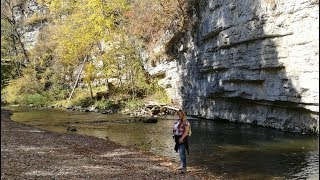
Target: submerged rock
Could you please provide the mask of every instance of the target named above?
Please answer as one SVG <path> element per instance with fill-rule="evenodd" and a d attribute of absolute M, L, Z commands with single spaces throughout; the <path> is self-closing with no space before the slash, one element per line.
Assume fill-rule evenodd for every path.
<path fill-rule="evenodd" d="M 78 130 L 74 127 L 67 127 L 67 130 L 70 131 L 76 131 Z"/>

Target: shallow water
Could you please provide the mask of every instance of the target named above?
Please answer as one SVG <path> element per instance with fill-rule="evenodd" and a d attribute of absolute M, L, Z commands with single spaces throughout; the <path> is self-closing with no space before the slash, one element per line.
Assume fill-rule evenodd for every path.
<path fill-rule="evenodd" d="M 305 135 L 301 135 L 252 125 L 242 125 L 229 122 L 217 121 L 193 118 L 188 118 L 192 128 L 192 135 L 190 138 L 190 154 L 188 157 L 188 165 L 201 167 L 209 172 L 220 175 L 225 179 L 319 179 L 319 137 Z M 123 145 L 132 145 L 151 152 L 178 160 L 178 154 L 173 150 L 174 142 L 172 138 L 172 126 L 176 117 L 170 116 L 159 119 L 158 123 L 129 122 L 130 117 L 118 114 L 112 115 L 90 112 L 84 112 L 60 109 L 35 109 L 16 107 L 10 107 L 6 109 L 11 109 L 15 111 L 12 117 L 14 121 L 61 133 L 71 133 L 66 130 L 69 125 L 78 129 L 76 133 L 99 137 L 100 138 L 108 138 Z"/>

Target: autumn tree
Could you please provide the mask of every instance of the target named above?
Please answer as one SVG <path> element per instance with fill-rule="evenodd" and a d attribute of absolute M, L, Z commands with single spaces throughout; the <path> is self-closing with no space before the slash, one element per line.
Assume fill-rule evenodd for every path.
<path fill-rule="evenodd" d="M 21 76 L 21 72 L 25 62 L 29 61 L 28 53 L 22 41 L 23 32 L 21 31 L 23 22 L 18 20 L 15 14 L 16 9 L 23 5 L 24 1 L 20 0 L 1 0 L 1 63 L 11 64 L 15 70 L 14 76 Z"/>
<path fill-rule="evenodd" d="M 28 92 L 53 99 L 71 99 L 74 91 L 81 81 L 81 87 L 86 84 L 90 92 L 90 96 L 93 97 L 93 82 L 100 78 L 106 81 L 106 91 L 108 90 L 109 80 L 114 79 L 119 80 L 117 86 L 125 92 L 131 91 L 135 97 L 139 91 L 149 91 L 150 87 L 139 56 L 139 49 L 142 45 L 137 42 L 136 34 L 144 35 L 143 32 L 148 36 L 157 31 L 155 29 L 161 30 L 172 22 L 169 19 L 174 17 L 176 7 L 172 8 L 170 2 L 177 2 L 172 0 L 166 1 L 158 1 L 152 0 L 152 2 L 142 1 L 151 7 L 145 14 L 141 11 L 133 13 L 133 10 L 140 6 L 134 7 L 138 1 L 116 0 L 81 0 L 77 1 L 63 0 L 38 0 L 41 6 L 46 6 L 48 9 L 46 17 L 50 17 L 44 29 L 43 27 L 38 35 L 36 45 L 25 54 L 23 44 L 19 46 L 19 40 L 12 22 L 8 21 L 9 18 L 2 19 L 1 23 L 7 28 L 1 30 L 5 35 L 0 37 L 7 41 L 1 48 L 2 57 L 15 55 L 19 55 L 21 60 L 28 56 L 28 64 L 24 67 L 14 66 L 19 70 L 20 78 L 10 82 L 6 92 L 16 92 L 10 96 L 12 101 L 20 101 L 15 98 L 18 94 L 28 96 Z M 133 17 L 141 18 L 134 28 Z M 11 5 L 9 0 L 5 0 L 2 2 L 7 3 L 6 10 L 10 9 Z M 143 14 L 150 17 L 147 21 L 143 22 Z M 159 14 L 155 10 L 159 8 L 166 11 Z M 157 20 L 162 23 L 161 28 L 158 28 Z M 131 6 L 131 14 L 127 13 Z M 31 84 L 26 86 L 26 82 Z M 15 41 L 11 40 L 14 36 Z M 161 17 L 167 15 L 169 17 Z"/>
<path fill-rule="evenodd" d="M 70 72 L 74 73 L 77 68 L 81 67 L 76 77 L 72 74 L 66 74 L 66 76 L 70 78 L 70 82 L 74 82 L 74 86 L 75 88 L 81 75 L 84 64 L 89 62 L 95 55 L 101 56 L 104 50 L 99 48 L 98 47 L 102 41 L 108 42 L 109 40 L 115 25 L 117 17 L 126 7 L 126 1 L 122 0 L 107 1 L 95 0 L 65 1 L 67 0 L 53 0 L 51 1 L 43 1 L 48 5 L 54 19 L 54 25 L 56 30 L 53 35 L 53 39 L 57 44 L 55 52 L 58 63 L 62 64 L 66 67 L 70 67 Z M 94 79 L 90 78 L 86 79 L 91 81 Z M 72 95 L 71 91 L 70 98 Z"/>

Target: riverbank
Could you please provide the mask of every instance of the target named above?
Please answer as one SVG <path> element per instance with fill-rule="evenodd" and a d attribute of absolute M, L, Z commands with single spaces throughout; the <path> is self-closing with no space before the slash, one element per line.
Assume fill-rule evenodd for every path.
<path fill-rule="evenodd" d="M 147 152 L 141 151 L 133 147 L 122 146 L 114 142 L 104 139 L 76 134 L 63 134 L 52 132 L 26 125 L 15 123 L 10 118 L 11 111 L 1 110 L 1 179 L 218 179 L 217 177 L 193 167 L 185 174 L 181 174 L 175 170 L 177 167 L 177 163 L 167 158 L 158 156 Z"/>

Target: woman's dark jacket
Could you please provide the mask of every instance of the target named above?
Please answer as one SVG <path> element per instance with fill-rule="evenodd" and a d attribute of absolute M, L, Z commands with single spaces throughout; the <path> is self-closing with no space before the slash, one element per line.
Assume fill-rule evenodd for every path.
<path fill-rule="evenodd" d="M 179 144 L 179 139 L 183 136 L 181 135 L 174 135 L 173 137 L 175 140 L 175 145 L 174 150 L 177 152 L 179 148 L 180 142 Z M 187 150 L 188 156 L 189 154 L 189 147 L 188 140 L 188 136 L 186 136 L 181 144 L 185 144 L 185 149 Z"/>

